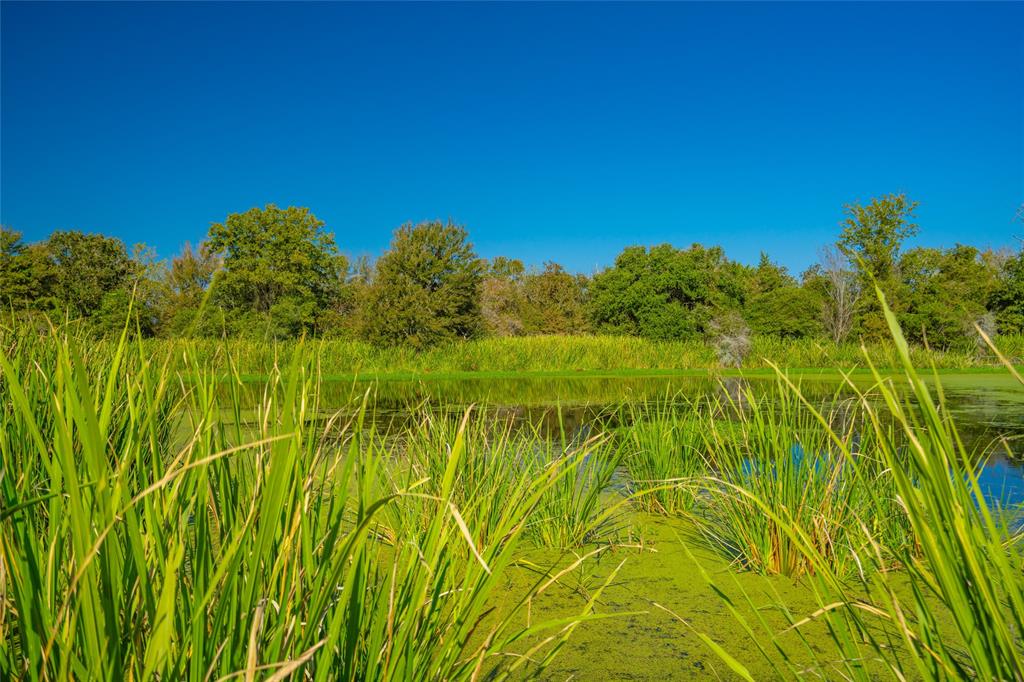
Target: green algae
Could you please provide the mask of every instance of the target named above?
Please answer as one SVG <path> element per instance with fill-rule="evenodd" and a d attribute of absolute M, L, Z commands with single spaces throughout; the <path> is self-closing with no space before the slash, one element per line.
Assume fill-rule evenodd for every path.
<path fill-rule="evenodd" d="M 826 665 L 840 656 L 824 621 L 811 621 L 797 630 L 785 632 L 793 621 L 809 616 L 822 608 L 811 579 L 796 580 L 779 576 L 764 577 L 739 568 L 701 542 L 691 521 L 630 511 L 618 520 L 619 535 L 569 552 L 545 548 L 527 548 L 503 574 L 504 588 L 492 605 L 495 615 L 508 612 L 543 576 L 560 569 L 590 551 L 601 551 L 547 590 L 527 611 L 533 622 L 576 616 L 617 567 L 618 571 L 594 608 L 596 614 L 610 617 L 579 624 L 541 678 L 552 680 L 622 680 L 711 679 L 735 677 L 699 636 L 701 632 L 737 658 L 756 679 L 776 679 L 775 661 L 785 653 L 793 667 L 830 680 L 839 676 Z M 380 386 L 379 405 L 401 411 L 424 400 L 451 408 L 475 402 L 523 412 L 524 422 L 536 422 L 535 406 L 554 421 L 553 404 L 567 411 L 570 426 L 582 426 L 625 396 L 636 403 L 663 398 L 678 388 L 679 384 L 635 376 L 629 381 L 603 378 L 554 383 L 533 379 L 470 382 L 456 381 L 438 391 L 441 382 L 416 383 L 413 392 L 396 396 Z M 942 375 L 950 411 L 957 414 L 957 423 L 985 428 L 985 418 L 1001 415 L 1019 424 L 1020 396 L 1003 377 L 984 373 Z M 704 570 L 747 620 L 768 626 L 752 639 L 730 610 L 729 605 L 701 574 Z M 722 384 L 712 377 L 690 377 L 682 390 L 690 397 L 722 390 Z M 834 393 L 837 380 L 806 380 L 804 386 L 824 396 Z M 761 652 L 775 636 L 783 651 L 769 660 Z M 1003 400 L 1005 394 L 1018 400 L 1009 410 Z M 768 386 L 773 382 L 759 376 L 751 384 Z M 518 643 L 524 653 L 538 638 Z M 880 663 L 866 662 L 866 667 L 884 672 Z"/>
<path fill-rule="evenodd" d="M 596 550 L 597 554 L 566 575 L 530 607 L 527 617 L 537 621 L 570 617 L 578 613 L 592 595 L 616 569 L 614 579 L 604 589 L 593 612 L 607 618 L 581 623 L 540 677 L 546 680 L 644 680 L 739 679 L 699 637 L 701 632 L 742 663 L 755 679 L 775 679 L 784 655 L 791 665 L 813 677 L 831 679 L 837 675 L 828 665 L 839 656 L 825 622 L 813 619 L 792 630 L 790 625 L 817 612 L 822 605 L 816 595 L 812 579 L 795 580 L 781 576 L 763 576 L 740 569 L 702 543 L 691 521 L 630 511 L 629 533 L 605 543 L 568 552 L 545 548 L 524 549 L 518 563 L 507 569 L 502 597 L 493 604 L 498 614 L 510 609 L 542 578 Z M 764 629 L 751 638 L 729 608 L 731 603 L 746 621 L 759 623 Z M 866 669 L 884 673 L 879 662 L 865 661 Z M 767 647 L 773 658 L 767 658 L 760 647 Z M 536 641 L 523 642 L 523 652 Z M 939 620 L 949 616 L 936 611 Z"/>

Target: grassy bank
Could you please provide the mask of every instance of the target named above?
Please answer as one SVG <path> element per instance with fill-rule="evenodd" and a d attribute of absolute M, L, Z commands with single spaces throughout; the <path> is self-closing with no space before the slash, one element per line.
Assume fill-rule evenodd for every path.
<path fill-rule="evenodd" d="M 313 343 L 321 371 L 329 375 L 373 374 L 378 375 L 455 375 L 463 373 L 586 372 L 613 371 L 722 369 L 713 348 L 703 341 L 663 342 L 624 336 L 537 336 L 488 338 L 454 343 L 419 352 L 400 347 L 382 348 L 361 342 L 325 340 Z M 844 369 L 865 366 L 863 350 L 856 344 L 839 345 L 815 340 L 785 341 L 767 337 L 755 337 L 742 369 L 770 369 L 772 364 L 782 367 Z M 940 351 L 915 348 L 910 351 L 917 366 L 959 369 L 999 365 L 991 355 L 959 351 Z M 260 374 L 270 369 L 277 358 L 287 354 L 290 344 L 270 345 L 239 340 L 230 342 L 233 353 L 244 360 L 244 370 Z M 892 344 L 875 344 L 867 348 L 867 353 L 878 367 L 900 367 L 899 358 Z M 1008 337 L 1000 339 L 1000 344 L 1011 357 L 1024 362 L 1024 338 Z"/>
<path fill-rule="evenodd" d="M 605 376 L 691 374 L 757 372 L 772 373 L 772 366 L 838 375 L 839 371 L 866 370 L 865 354 L 876 367 L 900 368 L 900 359 L 893 343 L 876 343 L 863 348 L 855 343 L 838 345 L 824 340 L 782 340 L 771 337 L 754 337 L 749 352 L 741 367 L 721 366 L 711 345 L 701 341 L 664 342 L 624 336 L 530 336 L 487 338 L 450 343 L 419 352 L 407 347 L 381 347 L 358 341 L 334 340 L 312 340 L 302 343 L 303 352 L 322 377 L 341 379 L 356 377 L 399 380 L 426 377 L 442 378 L 575 375 Z M 228 372 L 263 378 L 291 356 L 299 341 L 209 340 L 176 340 L 148 339 L 142 342 L 145 352 L 153 356 L 172 355 L 176 363 L 186 345 L 194 361 Z M 942 351 L 912 346 L 910 353 L 914 366 L 950 370 L 983 370 L 1001 366 L 990 352 L 950 350 Z M 1012 362 L 1024 364 L 1024 337 L 1006 336 L 997 339 L 998 345 Z M 36 330 L 0 331 L 0 340 L 6 348 L 33 340 L 39 334 Z M 111 352 L 116 340 L 83 341 L 84 345 Z"/>

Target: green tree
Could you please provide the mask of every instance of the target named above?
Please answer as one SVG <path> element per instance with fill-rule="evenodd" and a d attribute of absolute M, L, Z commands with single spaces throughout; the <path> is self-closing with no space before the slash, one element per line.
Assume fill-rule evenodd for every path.
<path fill-rule="evenodd" d="M 823 330 L 822 323 L 823 303 L 819 294 L 810 288 L 794 286 L 785 286 L 757 295 L 748 302 L 746 316 L 752 330 L 756 333 L 776 336 L 782 338 L 800 338 L 820 336 Z"/>
<path fill-rule="evenodd" d="M 685 250 L 677 249 L 668 243 L 648 249 L 640 246 L 627 247 L 616 259 L 615 264 L 595 276 L 591 282 L 589 296 L 589 315 L 597 330 L 612 333 L 632 334 L 658 339 L 691 338 L 703 332 L 715 309 L 731 309 L 740 307 L 744 299 L 749 276 L 742 266 L 728 261 L 720 247 L 705 248 L 698 243 Z"/>
<path fill-rule="evenodd" d="M 917 234 L 918 226 L 912 221 L 917 202 L 910 201 L 904 194 L 891 194 L 874 199 L 866 205 L 857 203 L 844 206 L 846 217 L 841 224 L 842 229 L 837 245 L 840 250 L 858 266 L 862 290 L 871 291 L 876 283 L 886 294 L 894 310 L 901 311 L 901 302 L 897 296 L 899 280 L 897 271 L 901 246 L 905 240 Z M 876 296 L 864 296 L 860 298 L 857 318 L 861 333 L 871 338 L 882 338 L 888 335 L 886 324 Z"/>
<path fill-rule="evenodd" d="M 548 262 L 541 271 L 527 275 L 523 280 L 523 324 L 526 334 L 577 334 L 587 331 L 589 326 L 586 314 L 586 303 L 587 281 L 586 276 L 569 274 L 560 264 Z"/>
<path fill-rule="evenodd" d="M 972 326 L 986 314 L 986 303 L 996 287 L 996 274 L 987 265 L 976 247 L 957 245 L 951 249 L 917 248 L 907 251 L 901 258 L 899 267 L 902 277 L 900 321 L 908 338 L 937 348 L 964 347 L 973 346 L 974 330 Z"/>
<path fill-rule="evenodd" d="M 23 243 L 21 233 L 0 225 L 0 308 L 23 309 L 33 300 L 35 292 L 30 262 L 27 256 L 28 247 Z"/>
<path fill-rule="evenodd" d="M 364 326 L 364 316 L 367 310 L 370 288 L 375 276 L 375 266 L 368 256 L 362 255 L 354 260 L 341 285 L 336 296 L 322 316 L 321 323 L 322 333 L 327 336 L 351 339 L 357 338 Z"/>
<path fill-rule="evenodd" d="M 498 256 L 490 261 L 485 263 L 484 270 L 484 276 L 490 278 L 508 279 L 514 281 L 520 281 L 526 272 L 526 268 L 521 260 L 502 256 Z"/>
<path fill-rule="evenodd" d="M 464 228 L 449 222 L 432 221 L 417 225 L 405 224 L 395 232 L 390 249 L 378 261 L 375 279 L 370 289 L 364 332 L 371 341 L 383 344 L 407 343 L 420 349 L 450 339 L 475 337 L 483 329 L 478 295 L 484 265 L 475 253 Z"/>
<path fill-rule="evenodd" d="M 253 208 L 245 212 L 229 215 L 224 222 L 212 224 L 209 233 L 209 247 L 223 261 L 223 269 L 216 278 L 214 294 L 220 304 L 233 313 L 237 328 L 251 332 L 254 327 L 271 336 L 294 336 L 317 328 L 318 315 L 327 308 L 338 292 L 347 268 L 346 260 L 339 254 L 332 234 L 324 230 L 324 223 L 313 215 L 308 208 L 290 207 L 283 210 L 270 203 L 264 208 Z"/>
<path fill-rule="evenodd" d="M 1006 259 L 999 271 L 998 278 L 989 299 L 989 306 L 996 316 L 997 330 L 1002 334 L 1024 334 L 1024 248 L 1020 252 Z"/>
<path fill-rule="evenodd" d="M 125 303 L 120 310 L 123 325 L 134 286 L 138 281 L 140 270 L 139 264 L 131 258 L 122 240 L 98 234 L 87 234 L 80 231 L 57 231 L 51 234 L 45 245 L 46 252 L 53 266 L 53 293 L 58 307 L 69 312 L 74 317 L 89 317 L 103 309 L 109 314 L 113 314 L 114 300 Z M 104 298 L 109 299 L 105 307 Z"/>
<path fill-rule="evenodd" d="M 767 253 L 761 251 L 759 265 L 753 270 L 751 280 L 751 295 L 766 294 L 781 288 L 795 286 L 796 282 L 788 273 L 786 268 L 771 261 Z"/>
<path fill-rule="evenodd" d="M 207 295 L 216 273 L 221 266 L 220 259 L 207 242 L 202 242 L 197 249 L 186 243 L 181 253 L 173 259 L 164 276 L 165 292 L 161 317 L 164 333 L 174 336 L 215 336 L 223 333 L 224 320 L 223 312 Z"/>

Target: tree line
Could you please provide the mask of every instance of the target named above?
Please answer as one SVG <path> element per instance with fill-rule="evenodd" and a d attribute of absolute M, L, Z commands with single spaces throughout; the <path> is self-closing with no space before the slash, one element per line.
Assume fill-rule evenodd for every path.
<path fill-rule="evenodd" d="M 210 227 L 207 240 L 165 262 L 142 244 L 130 249 L 118 238 L 75 231 L 55 231 L 44 241 L 27 245 L 17 231 L 0 227 L 0 301 L 15 324 L 42 324 L 55 317 L 79 320 L 96 335 L 120 332 L 129 316 L 132 330 L 148 336 L 247 336 L 285 338 L 307 335 L 347 337 L 382 345 L 407 344 L 421 349 L 450 340 L 495 335 L 612 333 L 668 340 L 715 336 L 739 355 L 749 334 L 843 341 L 885 338 L 887 329 L 873 287 L 878 284 L 912 340 L 945 349 L 974 343 L 976 324 L 990 334 L 1024 334 L 1024 250 L 984 250 L 960 244 L 948 249 L 903 246 L 919 230 L 913 216 L 917 204 L 899 193 L 845 206 L 836 243 L 822 250 L 817 263 L 796 277 L 763 253 L 756 267 L 730 260 L 720 246 L 628 246 L 610 266 L 590 276 L 572 273 L 553 261 L 534 269 L 513 258 L 481 259 L 475 252 L 465 228 L 450 222 L 433 221 L 398 227 L 388 249 L 377 260 L 345 258 L 325 224 L 307 208 L 267 206 L 232 215 Z"/>

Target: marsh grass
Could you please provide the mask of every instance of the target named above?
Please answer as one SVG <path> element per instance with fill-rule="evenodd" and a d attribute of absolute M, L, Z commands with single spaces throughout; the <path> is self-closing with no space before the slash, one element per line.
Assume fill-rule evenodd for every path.
<path fill-rule="evenodd" d="M 959 679 L 1023 679 L 1024 560 L 1012 522 L 987 502 L 976 479 L 985 454 L 966 449 L 945 409 L 938 376 L 932 394 L 914 367 L 919 362 L 892 321 L 899 388 L 866 356 L 876 383 L 866 388 L 851 381 L 829 401 L 810 400 L 784 372 L 767 396 L 738 380 L 724 383 L 716 395 L 685 405 L 676 395 L 648 404 L 629 402 L 597 430 L 570 430 L 556 407 L 554 435 L 510 415 L 419 407 L 414 418 L 383 425 L 370 389 L 354 381 L 327 394 L 323 378 L 341 366 L 420 367 L 543 367 L 551 363 L 658 362 L 645 342 L 598 339 L 573 349 L 574 339 L 493 340 L 465 364 L 466 345 L 427 357 L 328 342 L 269 345 L 206 341 L 89 343 L 62 328 L 45 335 L 4 335 L 0 371 L 0 679 L 348 679 L 500 679 L 541 673 L 580 623 L 591 620 L 618 568 L 590 580 L 587 562 L 618 553 L 613 540 L 634 509 L 691 520 L 703 541 L 732 560 L 734 570 L 789 577 L 812 591 L 820 607 L 801 614 L 740 589 L 741 604 L 722 596 L 738 627 L 782 677 Z M 574 610 L 539 622 L 532 610 L 561 582 L 581 598 Z M 698 633 L 737 676 L 752 679 L 745 666 L 709 635 Z M 527 570 L 537 578 L 512 599 L 505 592 L 512 572 Z M 550 565 L 528 564 L 523 551 L 535 548 L 563 558 Z M 765 608 L 785 614 L 787 629 L 770 628 Z M 671 363 L 700 357 L 681 348 Z M 266 376 L 260 383 L 246 380 L 255 366 Z M 784 344 L 771 354 L 804 352 Z M 624 494 L 615 479 L 628 473 Z M 668 611 L 685 621 L 685 607 Z"/>
<path fill-rule="evenodd" d="M 966 447 L 944 408 L 944 396 L 937 376 L 931 389 L 917 369 L 897 322 L 879 293 L 901 362 L 905 393 L 874 369 L 880 403 L 860 395 L 867 426 L 874 437 L 878 461 L 892 480 L 884 487 L 864 486 L 867 497 L 887 498 L 893 489 L 903 506 L 914 542 L 888 548 L 867 528 L 863 534 L 870 542 L 859 558 L 877 569 L 852 580 L 841 564 L 832 561 L 799 518 L 775 514 L 777 526 L 813 576 L 807 583 L 821 606 L 812 613 L 792 616 L 789 628 L 773 631 L 761 617 L 745 618 L 719 590 L 738 623 L 782 678 L 800 679 L 810 673 L 827 678 L 876 679 L 881 669 L 896 678 L 1010 680 L 1024 680 L 1024 562 L 1018 530 L 987 500 L 978 482 L 980 455 Z M 806 647 L 815 664 L 811 669 L 795 665 L 786 652 L 785 642 L 802 641 L 802 630 L 820 625 L 826 626 L 833 649 Z M 799 389 L 780 374 L 792 396 L 811 412 L 843 456 L 856 470 L 861 468 L 849 442 L 831 424 L 829 418 L 804 399 Z M 752 504 L 772 516 L 772 498 L 759 489 L 745 490 Z M 753 679 L 747 669 L 722 646 L 712 648 L 742 678 Z M 886 570 L 895 555 L 901 570 Z M 1006 367 L 1024 385 L 1024 381 L 1007 360 Z M 753 597 L 746 591 L 744 599 L 757 612 Z M 901 438 L 893 438 L 892 424 Z"/>
<path fill-rule="evenodd" d="M 549 450 L 543 459 L 570 472 L 558 478 L 542 498 L 534 521 L 530 527 L 531 535 L 539 545 L 566 548 L 579 548 L 586 544 L 606 539 L 615 533 L 620 512 L 626 503 L 625 498 L 610 503 L 605 496 L 622 461 L 622 448 L 612 439 L 602 434 L 586 437 L 581 435 L 571 438 L 567 432 L 560 409 L 557 414 L 559 427 L 557 440 L 544 439 L 534 430 L 534 441 L 539 444 L 547 442 L 547 448 L 558 447 L 554 453 Z"/>
<path fill-rule="evenodd" d="M 626 453 L 624 460 L 630 479 L 629 487 L 635 507 L 647 512 L 671 516 L 682 515 L 694 511 L 699 495 L 695 481 L 709 470 L 701 430 L 702 422 L 696 415 L 696 409 L 680 396 L 667 396 L 646 407 L 630 403 L 624 409 L 623 419 L 628 425 L 624 433 Z"/>
<path fill-rule="evenodd" d="M 499 504 L 488 505 L 460 475 L 470 460 L 466 418 L 454 429 L 431 434 L 436 449 L 429 480 L 396 480 L 385 469 L 393 460 L 390 444 L 365 423 L 366 406 L 324 419 L 319 369 L 300 345 L 276 360 L 272 374 L 257 396 L 243 394 L 238 358 L 204 356 L 185 341 L 166 354 L 123 338 L 113 350 L 90 348 L 59 332 L 47 340 L 8 346 L 0 360 L 0 451 L 3 455 L 0 594 L 0 677 L 7 679 L 268 679 L 468 679 L 486 674 L 495 679 L 545 665 L 579 621 L 591 617 L 592 600 L 570 618 L 524 625 L 520 613 L 551 581 L 540 582 L 501 618 L 488 606 L 526 533 L 530 514 L 560 481 L 578 476 L 571 459 L 554 461 L 544 476 L 510 475 Z M 392 523 L 409 517 L 390 510 L 415 501 L 417 523 Z"/>
<path fill-rule="evenodd" d="M 774 390 L 758 396 L 747 386 L 734 397 L 713 400 L 704 412 L 700 430 L 712 471 L 700 483 L 706 501 L 696 519 L 707 539 L 747 570 L 796 577 L 815 572 L 819 566 L 804 553 L 804 543 L 814 549 L 813 558 L 828 563 L 831 570 L 843 575 L 865 570 L 861 556 L 877 545 L 889 555 L 913 542 L 903 506 L 899 502 L 895 484 L 877 452 L 879 444 L 865 420 L 858 403 L 841 398 L 838 393 L 823 407 L 811 410 L 781 381 Z M 793 542 L 786 528 L 799 528 L 801 542 Z"/>
<path fill-rule="evenodd" d="M 407 375 L 423 376 L 471 373 L 545 373 L 666 371 L 684 369 L 722 369 L 712 346 L 699 339 L 684 341 L 660 341 L 624 336 L 599 335 L 557 336 L 497 337 L 451 342 L 421 351 L 402 346 L 381 347 L 360 341 L 329 338 L 309 341 L 229 339 L 197 339 L 190 341 L 192 360 L 218 368 L 224 372 L 237 371 L 240 375 L 262 378 L 269 374 L 301 344 L 307 356 L 313 356 L 322 374 L 332 377 Z M 742 368 L 767 370 L 776 365 L 792 368 L 822 368 L 834 371 L 865 367 L 865 353 L 878 368 L 900 368 L 900 356 L 893 343 L 875 342 L 865 348 L 855 343 L 838 344 L 818 339 L 783 339 L 755 336 Z M 989 354 L 979 353 L 972 347 L 965 350 L 939 350 L 915 346 L 907 349 L 915 366 L 960 369 L 998 366 L 997 360 Z M 170 354 L 178 365 L 180 339 L 146 339 L 141 342 L 148 355 Z M 1003 336 L 999 341 L 1013 362 L 1024 363 L 1024 336 Z M 88 341 L 95 354 L 108 356 L 117 345 L 116 338 Z M 0 335 L 8 339 L 39 334 L 34 330 L 0 330 Z"/>

